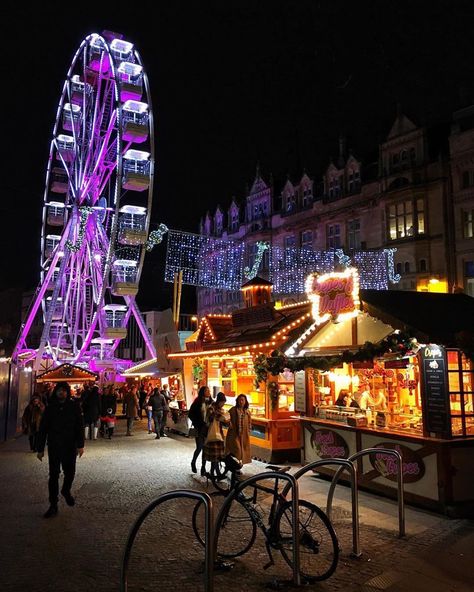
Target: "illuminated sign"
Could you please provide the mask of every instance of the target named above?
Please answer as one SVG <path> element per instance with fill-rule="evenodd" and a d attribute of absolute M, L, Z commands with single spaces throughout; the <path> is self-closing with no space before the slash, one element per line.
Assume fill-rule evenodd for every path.
<path fill-rule="evenodd" d="M 312 314 L 315 321 L 318 325 L 330 320 L 334 322 L 340 322 L 346 319 L 354 317 L 359 314 L 359 276 L 356 268 L 348 268 L 342 272 L 334 272 L 323 275 L 311 274 L 306 278 L 306 292 L 309 298 L 312 302 Z"/>

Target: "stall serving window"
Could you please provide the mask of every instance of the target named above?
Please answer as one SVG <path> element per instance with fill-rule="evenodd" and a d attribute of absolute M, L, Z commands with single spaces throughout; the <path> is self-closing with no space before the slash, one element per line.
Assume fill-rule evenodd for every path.
<path fill-rule="evenodd" d="M 474 417 L 473 400 L 474 370 L 472 362 L 467 359 L 461 351 L 446 349 L 450 408 L 451 416 L 451 429 L 453 437 L 471 436 L 474 435 Z"/>

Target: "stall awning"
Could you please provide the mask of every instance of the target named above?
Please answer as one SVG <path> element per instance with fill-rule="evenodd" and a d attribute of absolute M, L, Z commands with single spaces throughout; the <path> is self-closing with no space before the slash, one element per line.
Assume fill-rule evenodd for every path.
<path fill-rule="evenodd" d="M 90 381 L 94 381 L 98 379 L 98 375 L 81 367 L 66 363 L 54 368 L 46 371 L 38 375 L 36 379 L 37 382 L 69 382 L 73 383 Z"/>
<path fill-rule="evenodd" d="M 157 358 L 153 358 L 153 359 L 142 362 L 131 367 L 122 373 L 124 377 L 137 376 L 154 376 L 159 378 L 173 376 L 179 373 L 175 371 L 165 371 L 158 366 L 158 362 Z"/>

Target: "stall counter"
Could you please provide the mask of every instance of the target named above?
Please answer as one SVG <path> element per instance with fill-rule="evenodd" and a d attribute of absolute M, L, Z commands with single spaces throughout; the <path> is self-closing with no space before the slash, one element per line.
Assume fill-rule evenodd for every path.
<path fill-rule="evenodd" d="M 364 449 L 378 447 L 398 450 L 403 457 L 405 500 L 409 503 L 455 517 L 474 517 L 474 481 L 472 477 L 472 460 L 474 452 L 474 438 L 448 440 L 426 437 L 416 434 L 393 432 L 383 428 L 373 427 L 355 427 L 319 418 L 301 417 L 303 464 L 327 458 L 346 458 Z M 392 456 L 381 454 L 363 456 L 358 462 L 359 488 L 395 498 L 397 494 L 396 469 Z M 332 476 L 337 468 L 324 467 L 320 470 L 323 475 Z"/>

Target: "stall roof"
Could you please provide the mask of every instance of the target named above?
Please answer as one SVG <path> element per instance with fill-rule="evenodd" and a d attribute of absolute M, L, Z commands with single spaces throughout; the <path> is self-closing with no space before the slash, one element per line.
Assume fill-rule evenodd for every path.
<path fill-rule="evenodd" d="M 144 362 L 141 362 L 131 367 L 123 372 L 122 375 L 127 377 L 130 376 L 136 376 L 151 375 L 159 377 L 159 378 L 164 377 L 172 376 L 177 374 L 177 372 L 168 372 L 164 371 L 158 366 L 158 362 L 157 358 L 153 358 Z"/>
<path fill-rule="evenodd" d="M 394 291 L 360 290 L 360 298 L 364 310 L 369 314 L 389 324 L 397 329 L 414 332 L 416 337 L 422 341 L 447 345 L 456 344 L 456 334 L 465 331 L 474 332 L 474 299 L 464 294 L 449 294 L 403 291 Z"/>
<path fill-rule="evenodd" d="M 98 376 L 94 373 L 81 367 L 66 363 L 46 371 L 38 375 L 36 379 L 37 382 L 69 382 L 73 383 L 97 380 Z"/>

